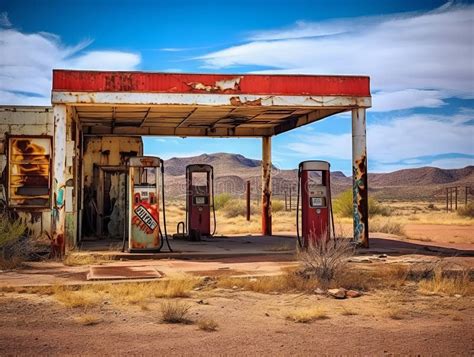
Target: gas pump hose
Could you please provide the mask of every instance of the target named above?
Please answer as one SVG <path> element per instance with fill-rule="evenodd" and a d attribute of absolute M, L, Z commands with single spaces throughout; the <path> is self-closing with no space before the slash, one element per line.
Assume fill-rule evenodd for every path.
<path fill-rule="evenodd" d="M 300 192 L 301 170 L 301 166 L 299 166 L 298 171 L 297 190 L 297 198 L 296 217 L 296 222 L 297 240 L 300 248 L 303 248 L 303 246 L 300 235 L 299 228 L 299 206 L 300 196 Z"/>
<path fill-rule="evenodd" d="M 164 233 L 167 246 L 170 252 L 173 252 L 168 239 L 167 229 L 166 222 L 165 198 L 164 179 L 164 161 L 160 157 L 162 181 L 161 183 L 162 193 L 162 203 L 163 215 Z M 162 242 L 161 247 L 163 244 L 163 239 Z"/>
<path fill-rule="evenodd" d="M 211 235 L 212 238 L 215 234 L 216 230 L 216 219 L 215 204 L 214 197 L 215 193 L 214 176 L 213 167 L 211 171 L 212 190 L 212 205 L 214 224 L 213 231 Z"/>

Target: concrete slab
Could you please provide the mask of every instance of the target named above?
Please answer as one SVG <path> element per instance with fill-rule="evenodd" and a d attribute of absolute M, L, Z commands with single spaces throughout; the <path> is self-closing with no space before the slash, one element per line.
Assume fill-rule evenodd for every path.
<path fill-rule="evenodd" d="M 162 274 L 153 267 L 147 266 L 130 266 L 127 265 L 123 266 L 91 266 L 88 274 L 86 280 L 115 280 L 138 279 L 154 279 L 161 278 Z"/>

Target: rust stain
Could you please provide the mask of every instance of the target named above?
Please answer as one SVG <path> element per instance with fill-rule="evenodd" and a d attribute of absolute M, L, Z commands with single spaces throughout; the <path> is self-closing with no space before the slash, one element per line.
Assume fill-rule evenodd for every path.
<path fill-rule="evenodd" d="M 257 99 L 252 101 L 247 101 L 243 102 L 239 99 L 241 98 L 237 96 L 235 97 L 231 97 L 230 100 L 231 105 L 236 106 L 243 106 L 241 105 L 250 106 L 261 106 L 262 104 L 262 99 L 260 98 Z"/>
<path fill-rule="evenodd" d="M 41 139 L 37 140 L 33 138 L 11 138 L 10 169 L 10 202 L 14 205 L 37 206 L 45 206 L 49 205 L 50 189 L 50 154 L 49 149 L 39 143 Z"/>

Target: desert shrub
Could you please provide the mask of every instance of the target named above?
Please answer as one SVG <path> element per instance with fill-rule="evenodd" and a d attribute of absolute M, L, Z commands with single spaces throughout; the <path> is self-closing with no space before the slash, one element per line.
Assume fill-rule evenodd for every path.
<path fill-rule="evenodd" d="M 231 199 L 232 201 L 232 195 L 228 193 L 222 193 L 214 196 L 214 206 L 216 210 L 222 209 Z"/>
<path fill-rule="evenodd" d="M 405 234 L 404 227 L 401 223 L 392 221 L 388 219 L 384 221 L 375 220 L 369 222 L 369 231 L 372 232 L 384 233 L 402 236 L 406 235 Z"/>
<path fill-rule="evenodd" d="M 198 321 L 198 328 L 204 331 L 211 332 L 216 331 L 218 327 L 218 325 L 214 320 L 210 319 L 202 319 Z"/>
<path fill-rule="evenodd" d="M 354 253 L 354 248 L 349 239 L 337 238 L 333 240 L 315 239 L 310 235 L 309 242 L 314 242 L 304 249 L 300 249 L 298 253 L 298 257 L 304 268 L 303 274 L 309 278 L 314 277 L 319 283 L 323 289 L 327 289 L 331 283 L 343 272 L 347 264 L 348 260 Z"/>
<path fill-rule="evenodd" d="M 437 210 L 436 206 L 432 203 L 431 203 L 427 205 L 427 209 L 432 210 Z"/>
<path fill-rule="evenodd" d="M 333 209 L 334 213 L 339 215 L 343 217 L 352 217 L 353 213 L 353 201 L 352 190 L 346 190 L 336 197 L 333 202 Z M 372 215 L 390 216 L 391 212 L 390 208 L 382 205 L 373 197 L 369 197 L 368 203 L 369 207 L 369 215 L 374 216 Z"/>
<path fill-rule="evenodd" d="M 436 268 L 430 278 L 424 279 L 419 282 L 419 287 L 420 291 L 425 293 L 440 294 L 453 295 L 457 294 L 464 295 L 472 295 L 473 287 L 469 277 L 469 270 L 464 270 L 455 274 L 448 275 L 442 268 Z"/>
<path fill-rule="evenodd" d="M 225 205 L 222 209 L 222 212 L 223 210 L 225 216 L 229 218 L 232 218 L 240 216 L 245 216 L 247 211 L 247 208 L 245 200 L 237 199 L 230 199 Z M 251 204 L 250 208 L 251 210 L 251 214 L 253 214 L 255 210 L 255 206 Z"/>
<path fill-rule="evenodd" d="M 466 206 L 459 208 L 458 208 L 457 212 L 459 216 L 474 218 L 474 202 L 471 202 L 466 205 Z"/>
<path fill-rule="evenodd" d="M 162 321 L 168 323 L 188 323 L 191 321 L 187 317 L 190 307 L 190 305 L 181 302 L 175 301 L 168 301 L 161 304 L 161 309 Z"/>
<path fill-rule="evenodd" d="M 285 207 L 284 204 L 284 202 L 280 200 L 272 200 L 272 212 L 276 212 L 283 211 Z"/>
<path fill-rule="evenodd" d="M 311 322 L 315 320 L 328 319 L 329 317 L 326 311 L 320 307 L 316 306 L 316 307 L 295 310 L 287 314 L 286 319 L 299 323 L 307 323 Z"/>
<path fill-rule="evenodd" d="M 0 215 L 0 267 L 5 268 L 12 268 L 20 264 L 29 256 L 29 243 L 27 238 L 24 234 L 26 229 L 25 225 L 18 219 L 14 220 L 9 218 L 5 215 Z"/>

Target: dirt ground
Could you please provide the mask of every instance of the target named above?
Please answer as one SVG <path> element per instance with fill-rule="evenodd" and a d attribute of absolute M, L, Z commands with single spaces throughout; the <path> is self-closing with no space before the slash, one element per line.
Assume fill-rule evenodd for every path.
<path fill-rule="evenodd" d="M 147 306 L 146 310 L 137 306 L 119 307 L 105 301 L 101 305 L 85 310 L 81 308 L 66 309 L 51 297 L 32 294 L 4 293 L 0 294 L 0 356 L 27 355 L 191 355 L 195 356 L 216 355 L 348 355 L 472 355 L 474 351 L 474 331 L 472 327 L 474 312 L 471 298 L 415 295 L 401 292 L 374 292 L 355 299 L 337 300 L 316 295 L 265 294 L 227 289 L 217 289 L 210 291 L 193 292 L 191 298 L 181 299 L 190 305 L 190 322 L 186 324 L 165 324 L 160 321 L 160 301 Z M 285 315 L 298 308 L 320 306 L 326 313 L 325 318 L 309 323 L 296 323 L 287 319 Z M 201 318 L 212 318 L 218 325 L 217 331 L 206 332 L 199 329 L 195 323 Z M 85 326 L 75 319 L 86 313 L 95 315 L 101 321 L 91 326 Z"/>

